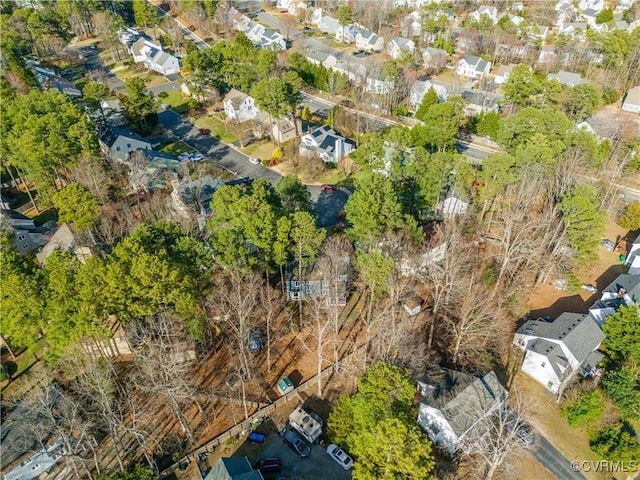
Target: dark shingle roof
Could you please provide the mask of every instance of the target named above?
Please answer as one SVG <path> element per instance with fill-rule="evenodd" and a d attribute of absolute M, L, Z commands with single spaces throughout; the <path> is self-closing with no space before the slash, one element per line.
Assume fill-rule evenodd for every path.
<path fill-rule="evenodd" d="M 546 343 L 556 344 L 561 341 L 581 364 L 590 353 L 598 347 L 605 336 L 593 319 L 589 315 L 565 312 L 553 322 L 534 320 L 527 321 L 518 329 L 518 333 L 537 337 L 551 341 L 542 343 L 538 340 L 529 344 L 528 348 L 542 354 L 550 347 Z M 562 358 L 561 349 L 559 355 L 555 349 L 550 349 L 547 356 Z"/>
<path fill-rule="evenodd" d="M 640 303 L 640 276 L 637 275 L 621 274 L 608 286 L 603 290 L 603 294 L 607 293 L 618 294 L 623 288 L 626 294 L 636 303 Z"/>

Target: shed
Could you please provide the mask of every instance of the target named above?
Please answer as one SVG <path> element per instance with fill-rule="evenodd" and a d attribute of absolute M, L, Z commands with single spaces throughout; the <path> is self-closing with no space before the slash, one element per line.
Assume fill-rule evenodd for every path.
<path fill-rule="evenodd" d="M 413 296 L 405 301 L 403 305 L 406 312 L 409 316 L 414 316 L 418 314 L 422 309 L 422 299 L 416 296 Z"/>

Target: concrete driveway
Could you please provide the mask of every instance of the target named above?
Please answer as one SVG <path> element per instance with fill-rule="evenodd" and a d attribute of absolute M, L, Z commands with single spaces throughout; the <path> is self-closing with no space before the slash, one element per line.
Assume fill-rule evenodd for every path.
<path fill-rule="evenodd" d="M 310 456 L 306 458 L 299 458 L 282 440 L 278 435 L 274 434 L 268 437 L 268 441 L 263 449 L 255 460 L 278 457 L 281 461 L 284 469 L 279 473 L 271 475 L 265 474 L 266 479 L 286 476 L 320 480 L 351 480 L 351 471 L 346 471 L 330 458 L 325 449 L 319 445 L 313 445 Z"/>

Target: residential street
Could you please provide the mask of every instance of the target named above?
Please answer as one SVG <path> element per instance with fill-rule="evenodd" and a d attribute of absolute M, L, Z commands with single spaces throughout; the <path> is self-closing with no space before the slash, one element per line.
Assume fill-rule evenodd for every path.
<path fill-rule="evenodd" d="M 240 177 L 247 178 L 265 178 L 274 184 L 281 178 L 280 174 L 261 165 L 254 165 L 250 163 L 246 155 L 212 137 L 198 134 L 197 128 L 189 121 L 171 110 L 166 110 L 159 114 L 159 120 L 170 134 L 182 140 L 205 155 L 208 159 L 213 161 Z M 328 227 L 336 224 L 340 221 L 339 214 L 349 196 L 341 190 L 329 191 L 323 191 L 318 185 L 307 185 L 315 205 L 319 226 Z"/>
<path fill-rule="evenodd" d="M 586 480 L 586 478 L 582 473 L 572 470 L 570 461 L 545 438 L 540 433 L 536 431 L 536 438 L 535 442 L 531 448 L 532 453 L 538 461 L 558 479 L 567 480 Z"/>

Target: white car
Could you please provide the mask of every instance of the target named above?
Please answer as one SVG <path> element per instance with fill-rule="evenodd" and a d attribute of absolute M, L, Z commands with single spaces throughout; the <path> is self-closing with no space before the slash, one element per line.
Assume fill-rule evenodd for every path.
<path fill-rule="evenodd" d="M 327 448 L 327 454 L 343 468 L 346 470 L 350 470 L 353 465 L 353 461 L 351 457 L 345 453 L 342 449 L 337 446 L 331 443 Z"/>
<path fill-rule="evenodd" d="M 190 159 L 194 162 L 203 160 L 206 157 L 200 153 L 195 153 L 191 155 Z"/>
<path fill-rule="evenodd" d="M 191 158 L 191 154 L 187 152 L 182 152 L 184 153 L 179 154 L 177 158 L 182 161 L 187 160 L 188 160 Z"/>
<path fill-rule="evenodd" d="M 260 160 L 257 158 L 253 157 L 249 157 L 249 162 L 255 165 L 256 165 L 260 164 Z"/>

